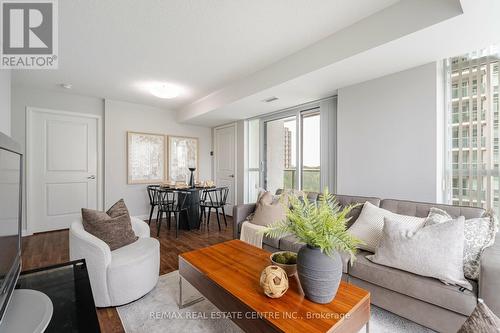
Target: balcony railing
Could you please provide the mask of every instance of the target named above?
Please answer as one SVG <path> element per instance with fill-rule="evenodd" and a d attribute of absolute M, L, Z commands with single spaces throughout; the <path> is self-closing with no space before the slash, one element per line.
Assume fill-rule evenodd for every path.
<path fill-rule="evenodd" d="M 305 168 L 302 172 L 302 190 L 307 191 L 321 192 L 320 185 L 320 168 Z M 296 182 L 296 168 L 288 168 L 284 170 L 284 181 L 283 179 L 284 188 L 291 189 L 297 189 Z"/>

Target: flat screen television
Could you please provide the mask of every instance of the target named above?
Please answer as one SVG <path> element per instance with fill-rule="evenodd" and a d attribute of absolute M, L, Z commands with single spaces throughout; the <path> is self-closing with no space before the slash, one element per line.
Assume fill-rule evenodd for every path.
<path fill-rule="evenodd" d="M 2 133 L 0 133 L 0 323 L 1 323 L 7 308 L 21 270 L 21 237 L 22 215 L 22 177 L 23 155 L 20 150 L 19 145 L 10 138 Z"/>

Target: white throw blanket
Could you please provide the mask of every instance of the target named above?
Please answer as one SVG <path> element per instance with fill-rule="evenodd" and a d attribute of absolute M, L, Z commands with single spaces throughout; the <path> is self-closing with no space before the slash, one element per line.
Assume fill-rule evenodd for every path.
<path fill-rule="evenodd" d="M 263 234 L 262 230 L 266 228 L 266 227 L 248 222 L 249 221 L 243 221 L 241 229 L 240 240 L 257 247 L 262 248 Z"/>

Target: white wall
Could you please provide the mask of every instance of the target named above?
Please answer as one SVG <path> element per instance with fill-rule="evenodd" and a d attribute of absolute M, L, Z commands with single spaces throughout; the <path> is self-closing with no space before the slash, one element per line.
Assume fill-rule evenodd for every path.
<path fill-rule="evenodd" d="M 72 94 L 56 91 L 25 87 L 16 85 L 12 87 L 11 96 L 12 111 L 11 118 L 11 135 L 13 139 L 20 143 L 24 151 L 26 150 L 26 107 L 34 107 L 73 112 L 86 113 L 103 116 L 104 112 L 104 103 L 102 99 Z M 26 204 L 25 191 L 23 191 L 23 229 L 26 230 Z M 26 182 L 24 181 L 25 190 L 26 188 Z"/>
<path fill-rule="evenodd" d="M 137 216 L 144 216 L 149 215 L 149 202 L 147 198 L 146 185 L 127 185 L 126 131 L 133 131 L 196 137 L 199 137 L 199 162 L 200 180 L 212 179 L 212 160 L 210 153 L 212 146 L 211 128 L 206 127 L 192 126 L 176 123 L 175 112 L 137 104 L 109 100 L 105 100 L 105 208 L 109 206 L 121 198 L 125 200 L 131 214 Z"/>
<path fill-rule="evenodd" d="M 200 179 L 211 179 L 211 159 L 209 155 L 212 141 L 210 128 L 183 125 L 176 122 L 172 112 L 142 105 L 134 104 L 72 94 L 57 91 L 40 89 L 21 86 L 13 86 L 11 93 L 12 107 L 11 136 L 25 148 L 26 140 L 26 106 L 92 114 L 103 116 L 104 122 L 103 134 L 104 138 L 103 157 L 104 171 L 104 207 L 107 208 L 117 200 L 124 197 L 132 215 L 146 215 L 149 211 L 145 185 L 127 185 L 126 164 L 126 130 L 200 137 Z"/>
<path fill-rule="evenodd" d="M 343 194 L 362 195 L 435 202 L 442 201 L 441 184 L 442 175 L 441 170 L 442 150 L 440 146 L 443 141 L 442 128 L 443 106 L 437 100 L 442 97 L 442 85 L 438 84 L 438 77 L 441 77 L 441 66 L 436 63 L 430 63 L 425 65 L 387 76 L 340 89 L 338 93 L 338 153 L 337 192 Z"/>
<path fill-rule="evenodd" d="M 11 129 L 11 70 L 0 70 L 0 132 L 5 134 L 10 135 Z"/>
<path fill-rule="evenodd" d="M 21 86 L 12 86 L 12 137 L 25 147 L 26 129 L 26 108 L 31 107 L 44 108 L 48 109 L 91 114 L 103 116 L 104 112 L 104 103 L 102 99 L 98 98 L 83 96 L 64 92 L 41 89 Z"/>

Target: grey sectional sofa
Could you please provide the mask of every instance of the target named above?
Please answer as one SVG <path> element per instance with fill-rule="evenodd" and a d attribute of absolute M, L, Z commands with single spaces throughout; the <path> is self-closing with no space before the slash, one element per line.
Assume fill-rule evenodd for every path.
<path fill-rule="evenodd" d="M 361 250 L 357 255 L 357 259 L 352 266 L 348 263 L 348 259 L 344 257 L 343 279 L 370 291 L 372 304 L 380 307 L 425 326 L 441 332 L 456 332 L 475 307 L 478 298 L 482 298 L 485 302 L 496 314 L 500 316 L 500 237 L 498 234 L 495 244 L 483 252 L 481 259 L 481 268 L 479 281 L 470 281 L 474 288 L 472 292 L 459 287 L 446 285 L 436 279 L 424 277 L 400 270 L 381 265 L 375 264 L 365 258 L 369 253 Z M 431 207 L 436 207 L 444 210 L 454 217 L 463 216 L 467 219 L 482 216 L 485 211 L 481 208 L 456 206 L 369 197 L 335 195 L 340 205 L 346 205 L 368 201 L 377 206 L 399 214 L 426 217 Z M 278 239 L 264 237 L 263 248 L 270 251 L 287 250 L 297 252 L 303 244 L 299 243 L 294 236 L 289 235 Z M 234 238 L 238 240 L 241 228 L 241 223 L 255 210 L 255 204 L 235 205 L 233 210 L 234 230 Z M 361 210 L 361 206 L 352 212 L 351 225 L 358 218 Z M 308 197 L 311 201 L 316 199 L 318 194 L 309 192 Z"/>

